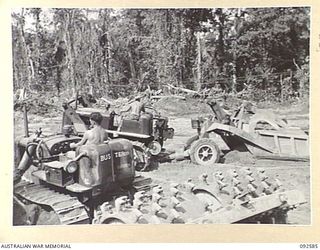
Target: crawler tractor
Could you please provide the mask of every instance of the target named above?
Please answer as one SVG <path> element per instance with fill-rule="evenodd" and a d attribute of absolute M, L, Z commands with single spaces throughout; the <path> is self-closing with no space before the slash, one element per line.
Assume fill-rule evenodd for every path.
<path fill-rule="evenodd" d="M 77 96 L 76 99 L 64 104 L 63 122 L 62 127 L 63 129 L 67 125 L 72 127 L 75 133 L 81 136 L 90 126 L 89 117 L 91 113 L 97 111 L 101 113 L 103 117 L 102 126 L 109 134 L 110 138 L 124 138 L 130 140 L 133 144 L 135 157 L 139 159 L 139 163 L 137 165 L 137 170 L 145 169 L 149 163 L 150 157 L 159 155 L 162 150 L 164 141 L 173 137 L 174 133 L 174 129 L 168 126 L 168 118 L 160 115 L 150 107 L 149 108 L 150 112 L 143 113 L 138 121 L 127 119 L 123 119 L 121 128 L 119 130 L 119 115 L 112 111 L 94 108 L 91 106 L 94 99 L 90 98 L 89 100 L 84 96 Z M 73 102 L 77 103 L 74 107 L 70 106 Z M 84 106 L 79 108 L 78 103 Z"/>
<path fill-rule="evenodd" d="M 20 140 L 18 146 L 22 153 L 19 165 L 15 172 L 15 185 L 14 190 L 15 204 L 20 206 L 27 213 L 23 223 L 32 224 L 44 223 L 55 224 L 68 224 L 89 223 L 93 220 L 97 206 L 108 200 L 113 200 L 115 196 L 122 194 L 127 194 L 131 195 L 133 191 L 148 188 L 147 183 L 150 180 L 135 176 L 135 169 L 133 157 L 133 147 L 130 141 L 121 138 L 108 141 L 99 145 L 83 145 L 75 151 L 71 151 L 70 144 L 79 141 L 81 137 L 70 134 L 60 134 L 44 137 L 39 133 L 35 137 L 33 136 Z M 20 176 L 24 175 L 19 183 Z M 49 221 L 45 220 L 49 217 Z"/>

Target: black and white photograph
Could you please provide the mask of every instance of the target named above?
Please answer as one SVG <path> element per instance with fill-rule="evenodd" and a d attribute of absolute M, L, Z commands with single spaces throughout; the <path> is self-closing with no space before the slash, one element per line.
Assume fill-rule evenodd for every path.
<path fill-rule="evenodd" d="M 13 119 L 14 159 L 12 163 L 12 226 L 16 228 L 25 226 L 58 225 L 76 227 L 77 223 L 91 226 L 95 224 L 235 224 L 275 224 L 287 227 L 312 225 L 310 150 L 309 144 L 310 50 L 311 6 L 282 7 L 202 8 L 11 8 Z"/>

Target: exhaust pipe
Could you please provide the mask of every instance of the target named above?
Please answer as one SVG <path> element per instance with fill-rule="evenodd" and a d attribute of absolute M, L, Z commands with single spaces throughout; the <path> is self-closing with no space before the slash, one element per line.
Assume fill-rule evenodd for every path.
<path fill-rule="evenodd" d="M 29 137 L 28 121 L 27 112 L 27 108 L 25 102 L 24 104 L 23 111 L 24 123 L 24 127 L 25 137 Z"/>

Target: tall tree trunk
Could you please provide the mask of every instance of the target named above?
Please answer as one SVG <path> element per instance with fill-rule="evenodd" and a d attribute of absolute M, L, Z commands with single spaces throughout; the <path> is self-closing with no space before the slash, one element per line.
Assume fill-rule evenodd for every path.
<path fill-rule="evenodd" d="M 71 86 L 68 86 L 74 89 L 75 93 L 77 89 L 77 85 L 75 73 L 75 62 L 74 43 L 74 25 L 72 21 L 74 17 L 74 10 L 72 9 L 73 10 L 66 12 L 67 17 L 66 22 L 65 28 L 66 26 L 65 33 L 66 31 L 67 48 L 68 54 L 67 52 L 68 63 L 69 75 L 71 82 Z"/>
<path fill-rule="evenodd" d="M 197 34 L 197 90 L 199 91 L 201 87 L 202 83 L 202 79 L 201 64 L 201 56 L 202 58 L 201 51 L 201 39 L 199 31 Z"/>
<path fill-rule="evenodd" d="M 109 21 L 108 19 L 109 15 L 108 10 L 105 10 L 103 13 L 103 28 L 102 26 L 103 33 L 106 37 L 104 46 L 102 47 L 103 51 L 103 64 L 105 68 L 105 72 L 106 80 L 109 85 L 111 85 L 110 75 L 111 63 L 111 48 L 109 28 Z"/>
<path fill-rule="evenodd" d="M 24 34 L 24 17 L 25 19 L 24 13 L 24 9 L 22 9 L 20 17 L 18 19 L 18 29 L 20 41 L 19 41 L 21 45 L 22 58 L 23 64 L 22 62 L 23 68 L 23 87 L 30 86 L 32 82 L 32 70 L 31 72 L 32 61 L 30 57 L 29 59 L 29 50 L 27 45 L 26 42 Z"/>
<path fill-rule="evenodd" d="M 132 79 L 136 80 L 137 79 L 137 75 L 133 59 L 132 53 L 130 48 L 128 48 L 128 58 L 130 67 L 131 75 Z"/>
<path fill-rule="evenodd" d="M 34 17 L 36 21 L 35 25 L 36 27 L 35 47 L 35 63 L 34 67 L 35 73 L 35 80 L 38 84 L 40 81 L 40 77 L 39 73 L 41 65 L 41 52 L 40 54 L 41 46 L 41 40 L 40 33 L 41 35 L 40 17 L 41 10 L 40 8 L 36 8 L 34 12 Z"/>
<path fill-rule="evenodd" d="M 224 49 L 224 22 L 225 18 L 222 10 L 221 8 L 221 13 L 219 16 L 219 25 L 218 32 L 219 30 L 218 47 L 218 61 L 219 73 L 222 73 L 223 71 L 223 67 L 225 54 Z"/>

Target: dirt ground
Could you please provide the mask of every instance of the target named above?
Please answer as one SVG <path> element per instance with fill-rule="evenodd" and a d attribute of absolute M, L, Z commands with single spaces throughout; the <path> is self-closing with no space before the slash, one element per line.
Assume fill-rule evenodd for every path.
<path fill-rule="evenodd" d="M 306 225 L 311 223 L 310 194 L 310 166 L 309 162 L 298 162 L 267 160 L 254 160 L 252 156 L 245 153 L 239 154 L 230 154 L 225 157 L 225 163 L 215 164 L 209 167 L 199 166 L 191 163 L 189 159 L 177 162 L 170 162 L 160 163 L 154 167 L 151 171 L 143 173 L 145 176 L 149 176 L 157 183 L 161 185 L 167 185 L 168 182 L 174 182 L 183 183 L 189 178 L 196 178 L 203 173 L 213 173 L 220 170 L 227 171 L 232 169 L 236 169 L 242 166 L 247 166 L 252 168 L 263 167 L 270 178 L 276 178 L 280 180 L 287 189 L 298 189 L 306 196 L 307 203 L 288 213 L 288 218 L 289 224 L 299 224 Z M 195 134 L 196 131 L 191 128 L 191 123 L 190 118 L 199 115 L 199 109 L 201 114 L 211 112 L 202 104 L 195 106 L 178 101 L 174 110 L 168 103 L 165 107 L 160 103 L 156 104 L 160 110 L 162 114 L 167 114 L 169 117 L 169 125 L 175 129 L 175 134 L 174 138 L 165 142 L 164 146 L 167 151 L 178 151 L 182 152 L 184 144 L 189 137 Z M 62 109 L 61 112 L 49 113 L 42 115 L 29 114 L 29 129 L 31 132 L 41 127 L 44 134 L 51 134 L 60 131 L 60 126 L 62 114 Z M 287 119 L 289 125 L 299 126 L 307 129 L 309 125 L 309 119 L 308 108 L 292 105 L 285 107 L 279 106 L 271 109 L 276 113 L 282 117 Z M 23 116 L 20 110 L 15 113 L 15 138 L 24 134 L 23 129 Z M 226 149 L 226 146 L 220 138 L 216 138 L 221 149 Z"/>
<path fill-rule="evenodd" d="M 289 224 L 296 224 L 307 225 L 311 223 L 310 196 L 310 162 L 299 162 L 272 160 L 256 160 L 248 153 L 238 153 L 236 154 L 228 154 L 224 160 L 229 164 L 215 164 L 209 167 L 206 167 L 193 164 L 189 159 L 174 163 L 162 163 L 156 169 L 144 174 L 146 175 L 159 183 L 164 185 L 169 182 L 183 183 L 190 178 L 198 178 L 201 174 L 206 173 L 210 176 L 210 173 L 214 173 L 218 171 L 225 172 L 243 167 L 258 168 L 264 168 L 270 179 L 278 178 L 287 190 L 296 189 L 301 191 L 304 195 L 307 201 L 307 203 L 288 213 L 288 220 Z M 164 146 L 169 150 L 182 150 L 184 144 L 188 138 L 194 134 L 191 128 L 191 122 L 189 117 L 170 117 L 170 125 L 175 128 L 175 135 L 173 139 L 166 141 Z M 227 148 L 223 141 L 218 136 L 215 140 L 221 149 L 225 149 Z M 304 119 L 300 119 L 299 122 L 303 128 L 306 126 L 308 121 Z M 296 120 L 288 120 L 288 123 L 296 124 Z"/>

